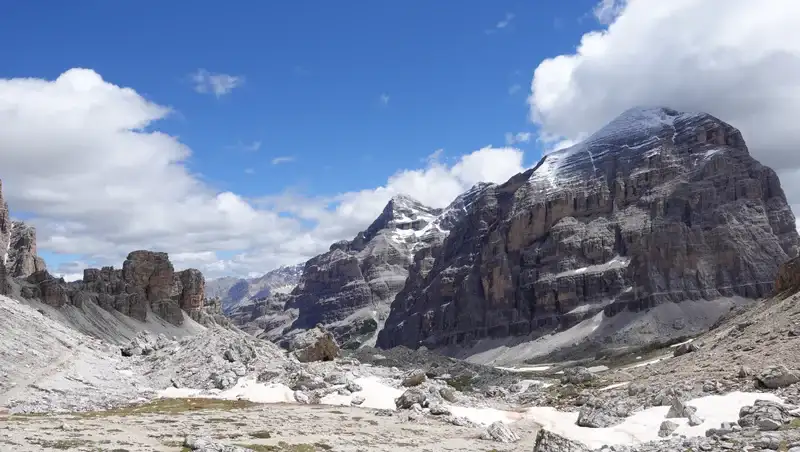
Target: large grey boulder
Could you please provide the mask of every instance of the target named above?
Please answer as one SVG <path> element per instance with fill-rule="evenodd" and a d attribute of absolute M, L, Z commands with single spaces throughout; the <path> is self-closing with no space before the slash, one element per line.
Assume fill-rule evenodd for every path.
<path fill-rule="evenodd" d="M 756 400 L 754 404 L 750 406 L 745 406 L 740 409 L 739 416 L 738 425 L 742 427 L 755 427 L 763 431 L 768 431 L 777 430 L 785 424 L 791 423 L 793 417 L 786 407 L 779 403 L 766 400 Z"/>
<path fill-rule="evenodd" d="M 482 435 L 482 439 L 497 441 L 503 443 L 513 443 L 519 441 L 519 436 L 514 432 L 504 423 L 500 421 L 493 422 Z"/>
<path fill-rule="evenodd" d="M 792 385 L 800 381 L 800 375 L 795 371 L 789 370 L 785 365 L 776 365 L 764 369 L 758 374 L 757 379 L 760 384 L 769 389 L 776 389 Z"/>
<path fill-rule="evenodd" d="M 533 449 L 533 452 L 588 452 L 591 450 L 582 443 L 575 441 L 569 439 L 544 429 L 540 429 L 537 435 Z"/>
<path fill-rule="evenodd" d="M 289 348 L 300 362 L 327 361 L 331 361 L 338 357 L 340 353 L 340 349 L 335 339 L 331 333 L 320 327 L 318 327 L 299 334 L 294 337 Z"/>

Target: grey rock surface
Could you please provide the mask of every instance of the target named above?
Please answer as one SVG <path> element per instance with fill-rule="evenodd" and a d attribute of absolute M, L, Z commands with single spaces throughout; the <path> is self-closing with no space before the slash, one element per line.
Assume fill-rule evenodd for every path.
<path fill-rule="evenodd" d="M 519 441 L 519 436 L 515 433 L 504 423 L 500 421 L 490 424 L 483 436 L 484 439 L 497 441 L 503 443 L 513 443 Z"/>
<path fill-rule="evenodd" d="M 340 349 L 335 339 L 331 333 L 319 327 L 304 332 L 295 336 L 291 342 L 289 348 L 300 362 L 327 361 L 332 361 L 340 355 Z"/>
<path fill-rule="evenodd" d="M 533 449 L 533 452 L 588 452 L 591 450 L 583 444 L 569 439 L 549 431 L 545 429 L 541 429 L 537 435 Z"/>
<path fill-rule="evenodd" d="M 2 271 L 7 277 L 20 278 L 25 278 L 36 272 L 45 270 L 45 262 L 37 255 L 36 234 L 35 228 L 20 221 L 11 220 L 8 205 L 3 198 L 2 181 L 0 181 L 0 263 L 2 267 Z M 0 282 L 0 294 L 10 294 L 11 290 L 7 283 Z"/>
<path fill-rule="evenodd" d="M 635 314 L 666 303 L 699 302 L 738 297 L 753 299 L 771 295 L 779 265 L 797 254 L 800 241 L 793 216 L 775 172 L 753 160 L 738 130 L 710 115 L 682 113 L 665 108 L 629 110 L 580 144 L 546 155 L 536 166 L 501 185 L 485 187 L 467 208 L 464 218 L 456 223 L 431 261 L 419 266 L 421 275 L 411 277 L 392 305 L 390 316 L 377 341 L 380 348 L 468 346 L 481 339 L 523 337 L 529 340 L 558 329 L 564 329 L 601 313 L 604 319 L 619 317 L 618 324 L 634 320 Z M 701 333 L 719 318 L 711 316 L 705 319 L 685 318 L 657 332 L 662 337 Z M 601 348 L 620 326 L 593 332 L 594 344 Z"/>

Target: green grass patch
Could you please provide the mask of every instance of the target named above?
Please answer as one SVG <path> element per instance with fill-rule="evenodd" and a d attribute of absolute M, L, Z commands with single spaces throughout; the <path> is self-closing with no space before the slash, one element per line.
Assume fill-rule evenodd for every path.
<path fill-rule="evenodd" d="M 447 384 L 457 390 L 461 392 L 467 392 L 473 388 L 473 376 L 464 374 L 451 379 L 447 380 Z"/>
<path fill-rule="evenodd" d="M 251 444 L 235 444 L 238 446 L 253 450 L 256 452 L 321 452 L 331 450 L 333 447 L 323 443 L 305 444 L 290 444 L 282 441 L 275 445 Z"/>
<path fill-rule="evenodd" d="M 228 400 L 204 398 L 166 398 L 164 399 L 159 399 L 143 404 L 120 407 L 108 410 L 91 412 L 76 413 L 79 417 L 90 418 L 121 416 L 133 416 L 145 414 L 176 414 L 206 410 L 233 410 L 249 408 L 260 405 L 255 403 L 243 400 Z"/>
<path fill-rule="evenodd" d="M 81 439 L 71 439 L 49 440 L 39 438 L 35 439 L 28 439 L 33 444 L 40 446 L 45 449 L 68 450 L 82 447 L 86 447 L 93 444 L 93 441 Z"/>
<path fill-rule="evenodd" d="M 782 426 L 781 427 L 782 430 L 791 430 L 800 429 L 800 418 L 793 418 L 791 422 Z"/>

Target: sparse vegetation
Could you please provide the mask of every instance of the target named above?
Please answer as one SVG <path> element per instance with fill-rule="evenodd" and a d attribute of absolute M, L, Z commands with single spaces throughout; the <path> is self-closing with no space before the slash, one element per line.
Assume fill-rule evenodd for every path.
<path fill-rule="evenodd" d="M 143 404 L 120 407 L 109 410 L 79 413 L 78 416 L 86 418 L 121 416 L 130 416 L 146 414 L 177 414 L 205 410 L 232 410 L 250 408 L 259 405 L 253 402 L 242 400 L 228 400 L 205 398 L 166 398 L 156 400 Z"/>
<path fill-rule="evenodd" d="M 81 439 L 68 439 L 50 440 L 38 438 L 25 438 L 32 444 L 38 445 L 45 449 L 67 450 L 82 447 L 86 447 L 94 443 L 92 441 Z"/>
<path fill-rule="evenodd" d="M 319 452 L 333 449 L 332 447 L 324 443 L 304 444 L 290 444 L 282 441 L 275 445 L 251 444 L 236 444 L 238 446 L 250 449 L 256 452 Z"/>

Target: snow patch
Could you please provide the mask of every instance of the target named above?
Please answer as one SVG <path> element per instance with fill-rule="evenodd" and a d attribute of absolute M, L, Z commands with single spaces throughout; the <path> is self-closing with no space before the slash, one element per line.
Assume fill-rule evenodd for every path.
<path fill-rule="evenodd" d="M 592 449 L 608 445 L 637 445 L 645 442 L 665 440 L 658 436 L 659 426 L 664 421 L 670 406 L 660 406 L 646 409 L 629 417 L 619 425 L 606 428 L 589 428 L 576 425 L 578 412 L 561 412 L 551 407 L 532 407 L 527 412 L 525 418 L 533 420 L 549 431 L 583 443 Z M 783 402 L 773 394 L 733 392 L 725 395 L 714 395 L 690 400 L 685 404 L 697 408 L 696 415 L 705 421 L 694 427 L 688 425 L 688 419 L 670 419 L 680 425 L 674 434 L 690 437 L 703 437 L 707 429 L 718 426 L 723 422 L 736 422 L 741 407 L 752 404 L 759 399 Z"/>
<path fill-rule="evenodd" d="M 625 367 L 624 369 L 630 369 L 643 367 L 651 365 L 670 358 L 673 356 L 671 355 L 664 355 L 657 358 L 652 359 L 644 362 L 639 363 Z"/>
<path fill-rule="evenodd" d="M 511 372 L 542 372 L 548 370 L 553 366 L 539 366 L 517 367 L 505 367 L 497 366 L 496 369 L 504 370 Z"/>
<path fill-rule="evenodd" d="M 627 267 L 631 261 L 629 257 L 616 256 L 605 263 L 592 265 L 570 270 L 564 271 L 554 275 L 555 278 L 578 275 L 586 273 L 599 273 L 615 269 L 622 269 Z"/>
<path fill-rule="evenodd" d="M 321 403 L 331 405 L 350 405 L 353 396 L 358 395 L 364 397 L 364 402 L 359 406 L 368 408 L 396 410 L 395 399 L 403 394 L 404 390 L 395 388 L 384 383 L 378 377 L 364 377 L 353 380 L 362 387 L 362 391 L 354 392 L 352 396 L 346 396 L 335 393 L 324 397 L 320 400 Z"/>

